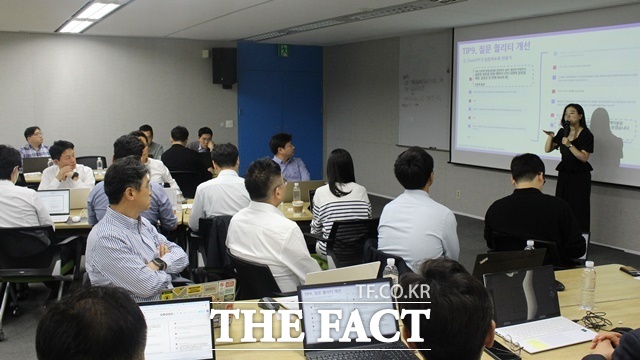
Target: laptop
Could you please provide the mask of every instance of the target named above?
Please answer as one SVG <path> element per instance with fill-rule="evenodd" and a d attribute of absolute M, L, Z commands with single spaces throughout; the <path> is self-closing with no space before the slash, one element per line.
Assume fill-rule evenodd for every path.
<path fill-rule="evenodd" d="M 507 251 L 485 253 L 476 255 L 473 271 L 473 276 L 483 282 L 483 275 L 489 273 L 505 272 L 511 270 L 523 269 L 541 266 L 543 265 L 546 252 L 546 248 L 538 248 L 540 249 L 529 250 Z"/>
<path fill-rule="evenodd" d="M 144 315 L 147 325 L 147 341 L 145 351 L 145 359 L 150 360 L 204 359 L 215 359 L 213 326 L 210 317 L 211 297 L 203 297 L 138 303 Z"/>
<path fill-rule="evenodd" d="M 70 213 L 70 189 L 58 189 L 56 190 L 40 190 L 36 192 L 43 203 L 54 223 L 66 222 L 68 220 Z"/>
<path fill-rule="evenodd" d="M 595 337 L 596 333 L 566 318 L 561 316 L 556 287 L 553 266 L 549 265 L 540 267 L 489 274 L 484 275 L 485 286 L 493 299 L 495 320 L 497 327 L 495 331 L 503 339 L 517 343 L 526 351 L 532 354 L 579 343 L 591 341 Z"/>
<path fill-rule="evenodd" d="M 90 188 L 75 188 L 70 190 L 70 209 L 83 209 L 87 208 L 87 200 L 90 193 L 92 189 Z"/>
<path fill-rule="evenodd" d="M 33 158 L 23 158 L 23 173 L 28 173 L 41 172 L 48 167 L 48 162 L 51 157 L 37 157 Z"/>
<path fill-rule="evenodd" d="M 325 185 L 325 180 L 310 180 L 308 181 L 287 181 L 286 185 L 285 196 L 283 202 L 285 203 L 289 203 L 293 201 L 293 193 L 294 183 L 298 183 L 301 191 L 301 200 L 304 202 L 309 202 L 309 190 L 314 190 L 321 186 Z"/>
<path fill-rule="evenodd" d="M 338 354 L 344 358 L 355 359 L 363 358 L 371 359 L 373 355 L 381 358 L 408 359 L 417 359 L 402 341 L 387 343 L 379 342 L 372 334 L 369 325 L 374 314 L 382 310 L 396 310 L 393 298 L 389 295 L 391 283 L 389 278 L 371 280 L 343 282 L 327 284 L 303 285 L 298 287 L 298 298 L 302 315 L 302 330 L 305 335 L 303 339 L 304 352 L 307 359 L 321 360 Z M 321 332 L 321 319 L 318 310 L 342 310 L 342 318 L 337 327 L 330 330 L 329 335 L 333 341 L 329 342 L 320 342 Z M 354 330 L 348 335 L 352 341 L 344 342 L 337 341 L 346 333 L 351 313 L 358 309 L 367 336 L 372 342 L 355 342 L 356 334 Z M 398 332 L 398 322 L 390 313 L 382 316 L 379 323 L 379 333 L 386 338 L 390 338 Z"/>
<path fill-rule="evenodd" d="M 175 207 L 177 206 L 177 190 L 173 188 L 167 188 L 165 187 L 164 189 L 170 201 L 172 206 Z"/>
<path fill-rule="evenodd" d="M 305 284 L 308 285 L 328 283 L 348 281 L 376 279 L 380 265 L 380 261 L 376 261 L 374 262 L 368 263 L 345 267 L 328 270 L 309 273 L 306 276 Z"/>

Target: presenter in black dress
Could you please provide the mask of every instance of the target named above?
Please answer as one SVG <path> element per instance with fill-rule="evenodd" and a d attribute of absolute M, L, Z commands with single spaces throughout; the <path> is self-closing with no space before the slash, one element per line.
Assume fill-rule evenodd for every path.
<path fill-rule="evenodd" d="M 583 108 L 578 104 L 569 104 L 564 108 L 562 127 L 555 136 L 552 131 L 543 130 L 548 137 L 545 146 L 545 152 L 549 153 L 554 150 L 559 149 L 561 153 L 561 161 L 556 168 L 558 176 L 556 195 L 566 201 L 572 209 L 583 231 L 588 232 L 590 227 L 590 209 L 591 173 L 593 169 L 588 160 L 594 149 L 594 137 L 587 127 Z"/>

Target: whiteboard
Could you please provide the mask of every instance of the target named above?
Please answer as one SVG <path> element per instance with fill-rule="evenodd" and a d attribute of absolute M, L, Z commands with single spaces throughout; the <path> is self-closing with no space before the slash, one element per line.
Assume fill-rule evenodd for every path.
<path fill-rule="evenodd" d="M 438 33 L 401 38 L 399 46 L 399 145 L 414 146 L 449 151 L 451 103 L 452 30 Z"/>

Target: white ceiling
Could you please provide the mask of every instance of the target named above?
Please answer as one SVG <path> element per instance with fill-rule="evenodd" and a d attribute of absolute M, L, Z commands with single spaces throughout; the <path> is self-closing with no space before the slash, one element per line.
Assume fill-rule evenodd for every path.
<path fill-rule="evenodd" d="M 384 7 L 406 3 L 412 0 L 134 0 L 85 32 L 86 35 L 191 39 L 219 41 L 233 41 L 312 22 Z M 276 38 L 265 42 L 325 46 L 420 33 L 456 27 L 570 12 L 636 3 L 640 0 L 467 0 L 461 2 L 418 11 L 329 27 Z M 0 31 L 19 32 L 52 33 L 85 4 L 88 0 L 0 0 Z"/>

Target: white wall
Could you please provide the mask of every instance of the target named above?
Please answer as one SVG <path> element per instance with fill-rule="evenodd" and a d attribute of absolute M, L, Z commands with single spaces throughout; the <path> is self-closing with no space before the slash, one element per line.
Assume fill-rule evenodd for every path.
<path fill-rule="evenodd" d="M 405 149 L 397 146 L 399 118 L 398 113 L 398 100 L 399 38 L 328 47 L 324 50 L 325 118 L 325 158 L 330 151 L 338 147 L 346 148 L 352 155 L 355 161 L 357 181 L 366 187 L 368 191 L 390 197 L 395 197 L 403 191 L 393 175 L 393 164 L 397 155 Z M 436 179 L 431 191 L 432 197 L 458 213 L 482 218 L 492 202 L 511 193 L 512 189 L 508 172 L 448 164 L 449 152 L 430 151 L 435 161 Z M 640 203 L 640 189 L 593 184 L 591 200 L 592 222 L 591 220 L 592 241 L 640 253 L 640 224 L 638 210 Z M 554 194 L 556 179 L 548 179 L 544 192 Z M 456 200 L 455 194 L 459 189 L 462 197 Z"/>
<path fill-rule="evenodd" d="M 213 84 L 211 59 L 202 59 L 202 49 L 228 45 L 210 42 L 180 40 L 13 33 L 0 33 L 0 139 L 0 143 L 21 147 L 26 143 L 23 136 L 24 128 L 33 125 L 39 125 L 44 133 L 45 145 L 59 139 L 72 141 L 76 147 L 76 155 L 106 155 L 110 162 L 113 140 L 147 122 L 154 128 L 155 140 L 168 148 L 170 129 L 177 125 L 184 125 L 190 130 L 190 140 L 196 140 L 199 127 L 208 126 L 214 130 L 214 142 L 231 142 L 237 144 L 237 105 L 236 86 L 230 91 Z M 219 127 L 226 120 L 234 120 L 234 127 L 229 129 Z"/>

